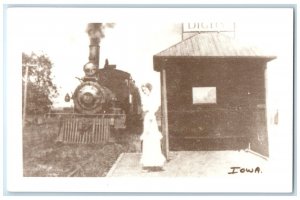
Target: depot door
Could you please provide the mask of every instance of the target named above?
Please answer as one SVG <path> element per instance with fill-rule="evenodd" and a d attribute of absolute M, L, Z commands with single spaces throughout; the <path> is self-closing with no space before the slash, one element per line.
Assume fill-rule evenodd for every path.
<path fill-rule="evenodd" d="M 249 149 L 263 156 L 268 157 L 269 155 L 269 143 L 268 138 L 267 121 L 265 109 L 259 109 L 254 112 L 254 117 L 256 126 L 253 127 L 253 134 L 250 138 L 249 145 Z"/>

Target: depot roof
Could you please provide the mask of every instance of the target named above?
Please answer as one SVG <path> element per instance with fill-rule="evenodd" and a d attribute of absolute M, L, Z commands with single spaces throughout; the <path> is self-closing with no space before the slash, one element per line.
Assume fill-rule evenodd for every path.
<path fill-rule="evenodd" d="M 276 58 L 276 56 L 269 55 L 263 52 L 259 48 L 252 46 L 247 46 L 243 45 L 233 38 L 221 33 L 216 32 L 214 33 L 200 33 L 195 35 L 180 42 L 157 54 L 153 56 L 154 62 L 154 69 L 160 72 L 161 64 L 173 58 L 201 58 L 199 59 L 208 58 L 214 58 L 212 59 L 221 58 L 245 58 L 264 59 L 266 62 Z"/>

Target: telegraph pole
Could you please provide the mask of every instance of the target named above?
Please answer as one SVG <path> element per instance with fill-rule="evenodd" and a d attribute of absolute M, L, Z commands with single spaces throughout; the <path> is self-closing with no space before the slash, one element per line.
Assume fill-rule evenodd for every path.
<path fill-rule="evenodd" d="M 27 63 L 26 65 L 25 78 L 24 82 L 25 80 L 24 88 L 23 103 L 23 115 L 22 122 L 22 126 L 24 129 L 26 115 L 27 101 L 27 91 L 28 77 L 28 73 L 29 69 L 28 69 L 29 67 Z"/>

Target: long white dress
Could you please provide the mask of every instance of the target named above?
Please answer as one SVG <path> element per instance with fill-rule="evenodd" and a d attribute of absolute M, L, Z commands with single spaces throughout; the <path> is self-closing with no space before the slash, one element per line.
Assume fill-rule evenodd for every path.
<path fill-rule="evenodd" d="M 158 126 L 155 115 L 156 107 L 153 101 L 151 101 L 151 95 L 149 96 L 144 95 L 143 100 L 142 98 L 143 106 L 143 110 L 145 114 L 144 117 L 144 127 L 143 132 L 140 138 L 143 141 L 142 150 L 141 164 L 145 167 L 161 167 L 165 164 L 164 163 L 166 160 L 164 156 L 161 151 L 161 143 L 162 135 L 158 128 Z"/>

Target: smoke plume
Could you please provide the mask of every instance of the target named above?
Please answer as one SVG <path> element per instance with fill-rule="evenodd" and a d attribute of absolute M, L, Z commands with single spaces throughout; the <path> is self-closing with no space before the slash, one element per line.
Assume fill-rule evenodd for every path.
<path fill-rule="evenodd" d="M 108 28 L 113 28 L 115 24 L 113 23 L 89 23 L 87 27 L 86 31 L 88 34 L 91 41 L 91 43 L 99 43 L 101 39 L 105 37 L 105 29 Z"/>

